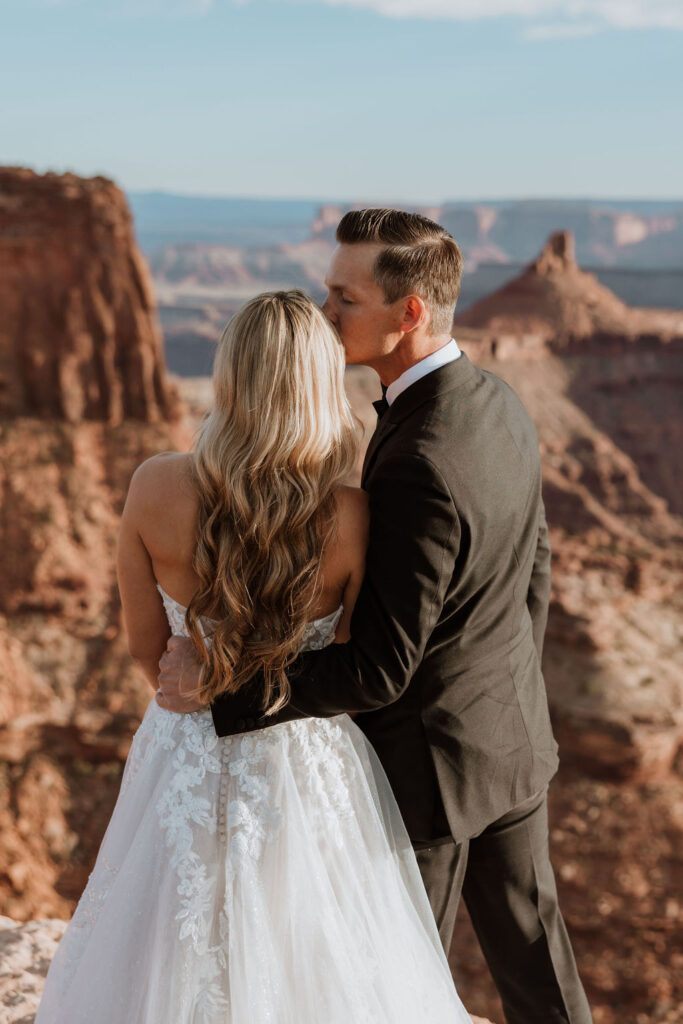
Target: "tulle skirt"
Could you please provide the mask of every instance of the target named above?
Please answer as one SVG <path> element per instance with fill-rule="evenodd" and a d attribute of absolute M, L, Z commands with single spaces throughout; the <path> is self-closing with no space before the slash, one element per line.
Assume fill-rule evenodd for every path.
<path fill-rule="evenodd" d="M 181 717 L 161 709 L 152 701 L 132 744 L 117 803 L 87 886 L 50 967 L 36 1024 L 422 1024 L 463 1024 L 470 1021 L 455 991 L 411 845 L 385 775 L 370 744 L 348 716 L 292 722 L 238 737 L 217 738 L 209 711 Z"/>

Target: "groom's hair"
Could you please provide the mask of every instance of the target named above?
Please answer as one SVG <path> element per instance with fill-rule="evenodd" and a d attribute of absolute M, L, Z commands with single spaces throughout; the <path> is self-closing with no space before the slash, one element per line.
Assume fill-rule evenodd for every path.
<path fill-rule="evenodd" d="M 459 294 L 463 263 L 461 251 L 452 236 L 437 223 L 419 214 L 385 208 L 370 208 L 347 212 L 337 226 L 336 239 L 341 244 L 377 243 L 387 246 L 379 254 L 374 266 L 374 280 L 383 291 L 387 304 L 413 293 L 419 295 L 425 302 L 431 314 L 430 329 L 431 334 L 450 333 L 456 302 Z"/>

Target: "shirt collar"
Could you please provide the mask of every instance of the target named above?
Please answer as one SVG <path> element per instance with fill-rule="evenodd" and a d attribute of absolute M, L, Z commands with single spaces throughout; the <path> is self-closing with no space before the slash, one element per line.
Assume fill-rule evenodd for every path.
<path fill-rule="evenodd" d="M 385 396 L 388 406 L 392 404 L 399 395 L 418 380 L 439 367 L 459 358 L 462 353 L 457 344 L 456 340 L 452 338 L 446 345 L 432 353 L 409 368 L 387 387 Z"/>

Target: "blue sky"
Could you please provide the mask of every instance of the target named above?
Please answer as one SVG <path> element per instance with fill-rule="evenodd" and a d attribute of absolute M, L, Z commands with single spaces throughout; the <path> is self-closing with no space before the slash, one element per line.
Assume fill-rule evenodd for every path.
<path fill-rule="evenodd" d="M 331 198 L 382 201 L 554 196 L 646 198 L 683 198 L 683 0 L 374 0 L 0 0 L 0 162 L 110 176 L 128 190 L 159 189 L 193 194 Z"/>

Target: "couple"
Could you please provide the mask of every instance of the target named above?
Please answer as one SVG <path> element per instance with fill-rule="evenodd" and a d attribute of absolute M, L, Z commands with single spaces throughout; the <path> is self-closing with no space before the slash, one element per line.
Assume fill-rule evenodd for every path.
<path fill-rule="evenodd" d="M 517 397 L 500 379 L 473 366 L 449 335 L 463 264 L 457 245 L 442 227 L 416 214 L 373 209 L 348 213 L 339 224 L 323 313 L 299 291 L 257 296 L 232 319 L 219 343 L 214 370 L 215 403 L 190 454 L 168 453 L 144 462 L 132 479 L 119 536 L 119 581 L 130 648 L 157 691 L 132 744 L 118 801 L 90 880 L 51 966 L 36 1024 L 465 1024 L 469 1019 L 453 987 L 446 959 L 461 893 L 501 995 L 508 1024 L 590 1024 L 590 1015 L 560 912 L 548 852 L 546 788 L 558 765 L 539 661 L 549 598 L 550 567 L 536 431 Z M 363 491 L 343 484 L 355 462 L 358 432 L 342 386 L 345 362 L 373 366 L 386 388 L 363 469 Z"/>

